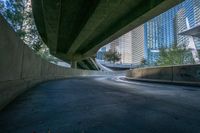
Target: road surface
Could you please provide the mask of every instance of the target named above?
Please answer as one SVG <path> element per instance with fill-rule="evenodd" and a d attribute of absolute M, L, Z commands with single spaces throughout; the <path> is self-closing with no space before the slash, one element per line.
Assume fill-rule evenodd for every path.
<path fill-rule="evenodd" d="M 68 79 L 46 82 L 41 84 L 28 91 L 19 97 L 12 103 L 8 105 L 5 109 L 0 112 L 0 133 L 47 133 L 49 129 L 49 133 L 200 133 L 200 88 L 196 87 L 189 87 L 148 83 L 138 82 L 123 81 L 116 77 L 77 77 Z"/>

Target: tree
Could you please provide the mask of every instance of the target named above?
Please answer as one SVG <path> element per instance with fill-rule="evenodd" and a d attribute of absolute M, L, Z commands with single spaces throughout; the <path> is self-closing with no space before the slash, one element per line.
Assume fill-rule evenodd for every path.
<path fill-rule="evenodd" d="M 105 51 L 104 58 L 105 60 L 111 62 L 115 63 L 116 62 L 120 60 L 121 58 L 121 54 L 114 50 L 115 51 L 110 50 L 106 52 Z"/>
<path fill-rule="evenodd" d="M 2 14 L 7 21 L 15 31 L 18 35 L 24 42 L 26 44 L 32 49 L 39 55 L 43 58 L 51 62 L 57 63 L 56 62 L 60 61 L 59 59 L 51 55 L 48 48 L 43 42 L 38 32 L 33 18 L 32 9 L 31 0 L 0 0 L 0 15 Z"/>
<path fill-rule="evenodd" d="M 142 67 L 148 64 L 148 61 L 144 58 L 142 58 L 140 62 L 140 66 Z"/>
<path fill-rule="evenodd" d="M 21 39 L 29 46 L 33 49 L 33 50 L 38 51 L 43 43 L 39 35 L 35 25 L 32 13 L 31 0 L 9 0 L 3 1 L 5 0 L 0 0 L 0 11 L 7 21 L 13 28 L 18 34 Z"/>
<path fill-rule="evenodd" d="M 49 53 L 49 49 L 46 45 L 42 45 L 40 49 L 38 50 L 37 54 L 41 56 L 43 58 L 50 62 L 52 62 L 56 64 L 56 63 L 61 62 L 63 62 L 61 60 L 53 56 Z"/>
<path fill-rule="evenodd" d="M 184 46 L 180 47 L 178 47 L 175 43 L 172 48 L 166 49 L 167 48 L 162 48 L 160 49 L 160 53 L 158 61 L 156 63 L 161 66 L 172 65 L 189 64 L 193 64 L 194 62 L 193 57 L 192 59 L 192 54 L 188 48 L 187 50 Z"/>

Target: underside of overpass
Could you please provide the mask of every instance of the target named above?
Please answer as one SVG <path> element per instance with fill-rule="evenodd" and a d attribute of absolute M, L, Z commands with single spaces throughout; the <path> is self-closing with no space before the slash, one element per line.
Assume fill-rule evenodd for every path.
<path fill-rule="evenodd" d="M 200 89 L 196 87 L 177 86 L 180 84 L 200 85 L 200 65 L 172 66 L 131 70 L 127 72 L 127 81 L 122 78 L 122 73 L 85 70 L 66 68 L 50 63 L 43 59 L 28 48 L 0 14 L 0 122 L 0 133 L 38 133 L 42 132 L 55 133 L 139 133 L 200 133 Z M 127 0 L 123 2 L 115 1 L 116 5 L 109 0 L 105 1 L 90 2 L 76 0 L 67 2 L 63 0 L 51 1 L 43 0 L 39 1 L 33 0 L 34 13 L 39 31 L 44 41 L 50 48 L 51 52 L 58 57 L 67 61 L 71 62 L 74 67 L 78 67 L 84 69 L 96 69 L 94 59 L 94 55 L 98 48 L 148 19 L 181 1 L 168 0 L 164 1 L 158 0 L 131 0 L 137 3 L 134 4 Z M 144 15 L 140 14 L 140 11 L 144 11 Z M 112 8 L 111 9 L 103 8 L 103 6 Z M 137 17 L 131 17 L 130 13 Z M 137 81 L 149 81 L 147 83 Z M 127 9 L 124 7 L 126 2 Z M 177 85 L 168 85 L 173 83 Z M 94 18 L 98 19 L 94 22 Z M 57 21 L 56 17 L 60 18 Z M 120 77 L 115 76 L 120 74 Z"/>
<path fill-rule="evenodd" d="M 50 49 L 51 54 L 63 60 L 68 62 L 72 62 L 72 66 L 81 68 L 86 69 L 99 69 L 93 64 L 95 63 L 94 59 L 98 49 L 115 39 L 157 15 L 158 15 L 177 4 L 184 0 L 75 0 L 71 1 L 67 0 L 32 0 L 33 13 L 38 30 L 43 40 Z"/>

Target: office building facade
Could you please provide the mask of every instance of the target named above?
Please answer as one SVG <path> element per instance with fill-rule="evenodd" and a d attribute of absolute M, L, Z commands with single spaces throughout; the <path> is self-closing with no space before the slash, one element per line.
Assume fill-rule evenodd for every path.
<path fill-rule="evenodd" d="M 142 25 L 138 27 L 131 31 L 132 33 L 132 64 L 136 65 L 140 65 L 142 60 L 144 59 L 145 55 L 144 48 L 145 50 L 144 45 L 144 25 Z"/>
<path fill-rule="evenodd" d="M 177 6 L 150 20 L 144 24 L 145 34 L 145 50 L 146 56 L 145 58 L 147 59 L 148 63 L 153 65 L 157 60 L 159 57 L 159 49 L 164 48 L 171 48 L 176 42 L 175 28 L 174 21 L 176 14 L 181 7 L 181 5 L 177 5 Z"/>
<path fill-rule="evenodd" d="M 159 57 L 159 49 L 162 48 L 171 48 L 175 43 L 179 46 L 187 46 L 189 42 L 189 38 L 186 36 L 179 35 L 179 33 L 185 30 L 187 30 L 188 26 L 193 27 L 199 24 L 200 24 L 200 0 L 185 0 L 185 1 L 156 17 L 152 19 L 144 24 L 145 32 L 145 48 L 146 58 L 150 64 L 154 65 Z M 195 45 L 197 49 L 200 49 L 200 39 L 198 38 L 194 38 Z"/>
<path fill-rule="evenodd" d="M 121 56 L 121 57 L 120 61 L 119 61 L 115 63 L 126 64 L 132 64 L 132 33 L 131 31 L 121 36 L 105 46 L 110 48 L 107 50 L 110 50 L 114 52 L 114 51 L 118 52 Z"/>
<path fill-rule="evenodd" d="M 107 49 L 106 51 L 110 50 L 112 51 L 116 51 L 121 54 L 121 58 L 119 62 L 116 62 L 122 64 L 127 64 L 140 65 L 140 64 L 144 57 L 144 25 L 142 25 L 138 27 L 125 34 L 113 41 L 104 47 L 107 47 Z M 101 55 L 100 54 L 102 53 L 102 48 L 98 51 L 97 55 Z M 100 57 L 98 56 L 97 60 Z"/>

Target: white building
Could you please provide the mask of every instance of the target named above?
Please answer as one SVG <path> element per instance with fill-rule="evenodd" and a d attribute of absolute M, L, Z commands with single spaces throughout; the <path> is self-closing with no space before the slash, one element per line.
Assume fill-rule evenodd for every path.
<path fill-rule="evenodd" d="M 106 46 L 107 52 L 110 48 L 112 51 L 116 51 L 120 53 L 121 55 L 121 60 L 118 62 L 116 63 L 127 64 L 140 64 L 142 59 L 144 58 L 144 25 L 142 25 L 125 34 L 113 41 L 107 45 Z"/>
<path fill-rule="evenodd" d="M 132 64 L 141 64 L 141 62 L 144 57 L 144 25 L 142 25 L 132 30 Z"/>

